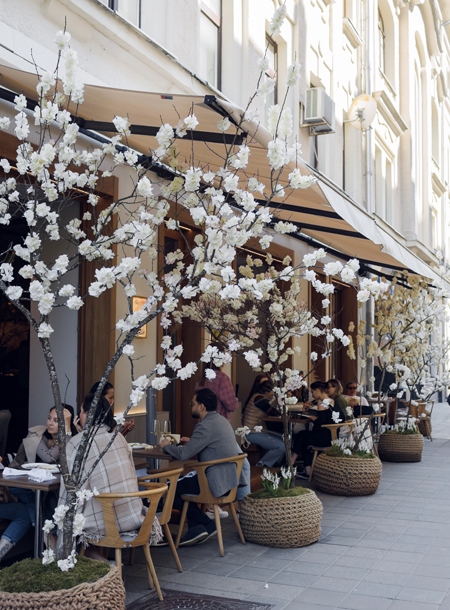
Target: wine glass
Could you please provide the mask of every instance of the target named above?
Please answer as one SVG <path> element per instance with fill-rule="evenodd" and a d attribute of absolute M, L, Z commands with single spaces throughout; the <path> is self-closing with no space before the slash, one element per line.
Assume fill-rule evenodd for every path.
<path fill-rule="evenodd" d="M 162 422 L 163 426 L 163 428 L 162 432 L 165 434 L 170 434 L 171 432 L 171 423 L 169 420 L 165 420 L 167 421 Z"/>

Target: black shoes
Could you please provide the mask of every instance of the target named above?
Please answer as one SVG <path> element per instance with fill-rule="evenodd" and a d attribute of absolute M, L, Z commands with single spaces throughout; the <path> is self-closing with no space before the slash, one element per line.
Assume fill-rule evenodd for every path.
<path fill-rule="evenodd" d="M 188 529 L 187 533 L 185 535 L 180 542 L 178 546 L 191 546 L 196 544 L 200 544 L 204 542 L 216 534 L 217 530 L 215 522 L 211 521 L 208 525 L 204 526 L 205 525 L 200 524 Z"/>

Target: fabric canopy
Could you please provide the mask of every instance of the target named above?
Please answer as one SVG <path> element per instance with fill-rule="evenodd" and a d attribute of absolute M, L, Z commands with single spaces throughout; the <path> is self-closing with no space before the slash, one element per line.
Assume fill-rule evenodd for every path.
<path fill-rule="evenodd" d="M 241 121 L 243 110 L 226 101 L 211 95 L 203 96 L 154 93 L 85 85 L 84 103 L 77 108 L 71 108 L 73 113 L 77 112 L 80 126 L 110 136 L 115 132 L 112 120 L 115 116 L 129 117 L 132 132 L 127 141 L 128 145 L 143 154 L 148 155 L 159 146 L 154 136 L 161 125 L 167 123 L 174 126 L 193 111 L 199 121 L 197 129 L 178 141 L 179 160 L 190 166 L 199 167 L 217 172 L 224 162 L 224 142 L 229 146 L 241 143 L 243 134 L 251 151 L 249 164 L 241 176 L 242 188 L 248 177 L 256 175 L 261 182 L 270 184 L 271 172 L 267 156 L 267 149 L 272 136 L 263 126 L 251 121 L 241 123 L 242 133 L 231 126 L 224 135 L 216 125 L 221 116 L 227 116 L 236 124 Z M 314 173 L 319 181 L 310 188 L 294 190 L 286 200 L 275 200 L 273 210 L 277 218 L 297 224 L 300 231 L 327 246 L 364 262 L 385 268 L 411 271 L 440 284 L 443 280 L 440 275 L 408 249 L 406 245 L 376 224 L 376 219 L 336 185 L 303 163 L 300 169 L 303 174 Z M 33 101 L 37 99 L 36 86 L 38 78 L 36 74 L 0 65 L 0 87 L 24 94 Z M 289 174 L 296 165 L 291 165 L 284 168 L 280 183 L 287 186 Z"/>

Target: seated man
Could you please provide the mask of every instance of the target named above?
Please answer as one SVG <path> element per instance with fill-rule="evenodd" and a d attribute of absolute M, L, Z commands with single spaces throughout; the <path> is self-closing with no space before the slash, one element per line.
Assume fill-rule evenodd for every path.
<path fill-rule="evenodd" d="M 199 420 L 194 429 L 192 436 L 184 446 L 175 446 L 165 439 L 159 442 L 164 451 L 179 460 L 188 460 L 197 454 L 199 462 L 235 457 L 237 453 L 235 434 L 228 420 L 217 413 L 217 397 L 211 389 L 203 388 L 196 391 L 191 402 L 191 416 Z M 188 546 L 205 541 L 217 532 L 216 525 L 195 503 L 190 503 L 187 511 L 188 531 L 180 542 L 180 546 Z M 211 493 L 217 498 L 227 495 L 231 489 L 247 483 L 243 474 L 238 480 L 236 464 L 223 464 L 209 467 L 206 471 L 206 475 Z M 197 495 L 200 491 L 197 476 L 195 470 L 178 481 L 173 507 L 181 511 L 183 507 L 182 495 Z"/>
<path fill-rule="evenodd" d="M 372 407 L 368 405 L 367 399 L 363 396 L 357 396 L 357 382 L 351 381 L 346 384 L 346 394 L 342 396 L 347 400 L 349 405 L 353 410 L 355 418 L 363 415 L 370 415 L 373 411 Z"/>

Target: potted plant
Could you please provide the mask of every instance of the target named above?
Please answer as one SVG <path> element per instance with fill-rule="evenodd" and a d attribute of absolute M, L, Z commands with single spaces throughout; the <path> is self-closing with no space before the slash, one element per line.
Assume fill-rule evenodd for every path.
<path fill-rule="evenodd" d="M 376 457 L 368 443 L 364 438 L 365 429 L 371 424 L 369 418 L 355 441 L 353 435 L 346 439 L 339 439 L 332 442 L 332 447 L 319 454 L 314 463 L 313 480 L 316 487 L 323 492 L 334 495 L 353 496 L 359 496 L 372 494 L 376 492 L 380 482 L 382 467 L 380 459 Z"/>
<path fill-rule="evenodd" d="M 393 427 L 384 426 L 383 431 L 379 439 L 378 449 L 380 457 L 383 461 L 398 462 L 417 462 L 421 461 L 424 441 L 423 437 L 416 424 L 416 418 L 409 417 L 408 419 L 402 420 Z"/>
<path fill-rule="evenodd" d="M 291 487 L 291 473 L 289 468 L 282 468 L 279 475 L 269 470 L 265 469 L 261 478 L 263 488 L 246 496 L 241 504 L 240 515 L 240 524 L 245 537 L 248 541 L 270 547 L 285 548 L 292 548 L 310 545 L 318 541 L 321 531 L 321 521 L 323 510 L 322 504 L 313 491 L 302 487 Z"/>

